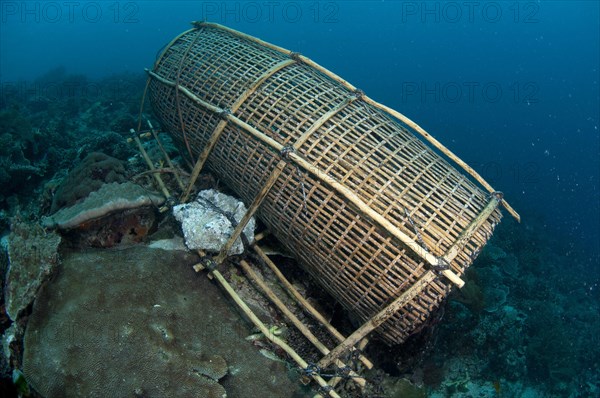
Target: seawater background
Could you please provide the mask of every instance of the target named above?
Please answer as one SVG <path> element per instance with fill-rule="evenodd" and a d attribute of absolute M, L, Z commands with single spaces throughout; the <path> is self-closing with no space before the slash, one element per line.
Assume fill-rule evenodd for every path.
<path fill-rule="evenodd" d="M 151 66 L 159 49 L 196 19 L 218 22 L 305 55 L 343 77 L 375 99 L 406 114 L 480 172 L 497 189 L 505 192 L 507 200 L 522 213 L 524 223 L 543 222 L 544 233 L 555 235 L 568 248 L 585 255 L 576 261 L 588 261 L 598 272 L 600 210 L 598 185 L 600 172 L 598 3 L 591 1 L 569 2 L 454 2 L 366 1 L 182 2 L 139 1 L 127 2 L 5 2 L 1 3 L 1 57 L 0 78 L 3 85 L 37 77 L 53 67 L 64 65 L 69 73 L 81 73 L 93 78 L 124 71 L 136 72 Z"/>
<path fill-rule="evenodd" d="M 174 2 L 146 1 L 118 2 L 25 2 L 1 1 L 0 48 L 0 83 L 5 86 L 32 79 L 61 64 L 71 73 L 80 73 L 93 78 L 126 71 L 135 72 L 151 67 L 158 51 L 176 35 L 189 28 L 189 21 L 202 19 L 223 24 L 310 57 L 366 92 L 370 97 L 404 113 L 480 172 L 522 214 L 522 226 L 550 238 L 569 261 L 558 265 L 566 278 L 579 280 L 581 287 L 597 295 L 600 251 L 600 214 L 599 179 L 600 175 L 599 86 L 599 4 L 592 1 L 449 2 L 373 1 Z M 584 266 L 589 272 L 575 275 L 568 273 L 572 261 Z"/>

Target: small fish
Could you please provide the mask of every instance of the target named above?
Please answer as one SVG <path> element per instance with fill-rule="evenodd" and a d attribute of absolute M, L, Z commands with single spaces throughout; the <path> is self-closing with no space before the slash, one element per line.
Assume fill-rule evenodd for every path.
<path fill-rule="evenodd" d="M 261 333 L 257 333 L 250 335 L 245 338 L 245 340 L 250 341 L 255 341 L 260 339 L 264 337 L 265 336 Z"/>
<path fill-rule="evenodd" d="M 265 349 L 260 349 L 259 352 L 265 357 L 271 360 L 283 363 L 287 363 L 276 355 L 276 354 L 269 350 Z"/>

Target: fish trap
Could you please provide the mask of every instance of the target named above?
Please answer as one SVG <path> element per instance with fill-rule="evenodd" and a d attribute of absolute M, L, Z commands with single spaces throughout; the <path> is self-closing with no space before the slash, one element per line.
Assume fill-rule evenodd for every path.
<path fill-rule="evenodd" d="M 348 311 L 363 322 L 361 327 L 324 358 L 318 365 L 325 366 L 373 330 L 386 344 L 397 344 L 422 327 L 454 286 L 463 286 L 461 277 L 490 237 L 501 218 L 500 204 L 518 219 L 518 215 L 484 179 L 421 128 L 403 115 L 374 101 L 346 81 L 303 56 L 217 24 L 198 22 L 167 45 L 149 72 L 148 96 L 161 123 L 195 164 L 192 180 L 182 198 L 187 198 L 201 169 L 207 167 L 249 205 L 247 216 L 236 229 L 238 236 L 249 217 L 256 214 L 306 271 Z M 222 261 L 229 248 L 224 248 L 216 261 Z"/>

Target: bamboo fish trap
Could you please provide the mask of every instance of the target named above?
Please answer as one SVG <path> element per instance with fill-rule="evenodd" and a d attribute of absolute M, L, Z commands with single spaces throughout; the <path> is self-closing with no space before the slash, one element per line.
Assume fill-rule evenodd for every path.
<path fill-rule="evenodd" d="M 195 162 L 192 181 L 183 198 L 189 197 L 195 176 L 206 166 L 249 204 L 248 214 L 236 229 L 238 234 L 248 218 L 255 213 L 299 262 L 345 309 L 388 344 L 399 344 L 422 326 L 454 285 L 463 286 L 461 276 L 488 240 L 501 217 L 500 203 L 518 219 L 518 214 L 478 174 L 405 116 L 372 100 L 349 83 L 305 57 L 217 24 L 194 22 L 193 28 L 176 37 L 164 50 L 149 73 L 148 93 L 153 107 L 163 126 Z M 461 174 L 450 162 L 463 169 L 470 177 Z M 222 262 L 226 248 L 216 259 Z"/>

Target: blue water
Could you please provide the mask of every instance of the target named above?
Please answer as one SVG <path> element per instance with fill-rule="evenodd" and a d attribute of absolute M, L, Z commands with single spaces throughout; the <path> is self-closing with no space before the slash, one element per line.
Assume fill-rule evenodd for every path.
<path fill-rule="evenodd" d="M 366 92 L 370 97 L 401 112 L 419 124 L 483 175 L 496 189 L 504 192 L 506 200 L 522 215 L 522 227 L 545 239 L 549 249 L 562 256 L 562 263 L 553 265 L 555 273 L 596 298 L 600 271 L 600 176 L 599 3 L 594 1 L 448 2 L 373 1 L 177 2 L 144 1 L 122 2 L 24 2 L 2 1 L 1 6 L 0 44 L 0 80 L 3 86 L 34 78 L 57 66 L 65 66 L 70 73 L 80 73 L 93 78 L 126 71 L 135 72 L 151 67 L 158 50 L 197 19 L 217 22 L 310 57 Z"/>

